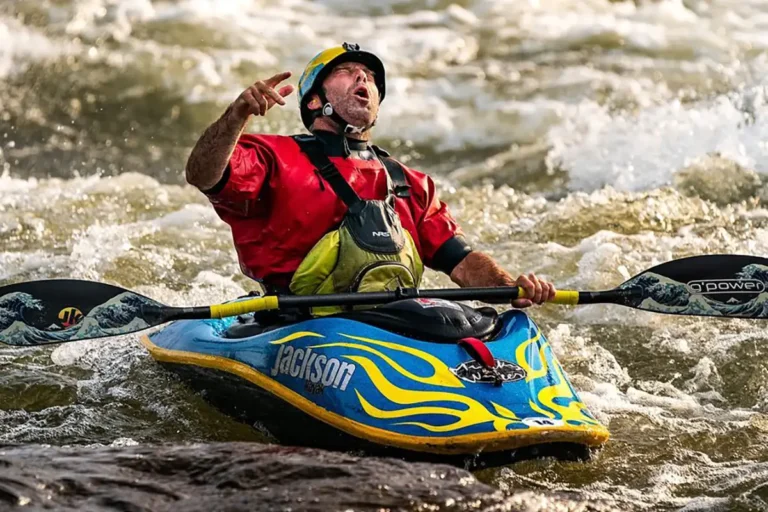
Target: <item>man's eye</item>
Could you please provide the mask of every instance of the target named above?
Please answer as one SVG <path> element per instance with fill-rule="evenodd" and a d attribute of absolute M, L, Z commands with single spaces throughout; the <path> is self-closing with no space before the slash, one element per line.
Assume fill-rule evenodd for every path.
<path fill-rule="evenodd" d="M 354 72 L 357 68 L 345 67 L 339 67 L 334 71 L 337 72 L 350 73 Z M 365 73 L 368 78 L 368 79 L 372 79 L 375 77 L 375 73 L 369 70 L 366 70 Z"/>

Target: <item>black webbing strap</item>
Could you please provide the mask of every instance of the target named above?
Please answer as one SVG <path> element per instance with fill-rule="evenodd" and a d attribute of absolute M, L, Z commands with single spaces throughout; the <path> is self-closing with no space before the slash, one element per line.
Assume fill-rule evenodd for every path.
<path fill-rule="evenodd" d="M 329 159 L 326 153 L 324 142 L 316 137 L 312 136 L 298 135 L 293 137 L 302 151 L 306 153 L 310 161 L 317 169 L 321 177 L 327 181 L 336 194 L 349 208 L 361 202 L 360 198 Z M 410 186 L 407 182 L 404 169 L 400 163 L 390 157 L 387 152 L 376 146 L 371 147 L 385 167 L 392 183 L 395 196 L 401 198 L 410 198 Z"/>
<path fill-rule="evenodd" d="M 351 209 L 362 202 L 360 198 L 330 160 L 326 153 L 324 143 L 320 140 L 314 137 L 306 136 L 296 136 L 294 139 L 304 153 L 306 153 L 310 161 L 317 169 L 323 179 L 325 179 L 339 198 L 347 207 Z"/>
<path fill-rule="evenodd" d="M 386 158 L 380 158 L 386 168 L 393 183 L 395 196 L 401 198 L 406 198 L 410 197 L 410 185 L 406 182 L 405 173 L 400 163 L 393 159 L 384 157 Z"/>
<path fill-rule="evenodd" d="M 402 198 L 410 197 L 410 186 L 407 182 L 402 164 L 390 157 L 390 154 L 385 150 L 373 144 L 371 147 L 376 155 L 384 165 L 394 185 L 394 192 L 397 197 Z"/>

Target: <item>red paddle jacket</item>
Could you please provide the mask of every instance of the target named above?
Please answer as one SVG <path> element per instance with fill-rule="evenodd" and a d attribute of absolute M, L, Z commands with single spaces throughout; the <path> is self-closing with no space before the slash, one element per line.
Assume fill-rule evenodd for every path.
<path fill-rule="evenodd" d="M 287 136 L 246 134 L 241 136 L 220 182 L 206 193 L 220 218 L 230 225 L 242 272 L 251 277 L 277 287 L 287 286 L 294 272 L 315 244 L 326 234 L 339 227 L 347 208 L 320 176 L 293 138 Z M 461 235 L 461 230 L 444 203 L 438 200 L 433 180 L 425 174 L 403 166 L 411 194 L 409 198 L 396 198 L 396 209 L 403 227 L 409 231 L 425 265 L 449 273 L 471 250 Z M 387 191 L 386 171 L 381 162 L 363 142 L 347 140 L 352 154 L 346 157 L 342 137 L 322 134 L 329 148 L 329 158 L 362 200 L 385 199 Z"/>

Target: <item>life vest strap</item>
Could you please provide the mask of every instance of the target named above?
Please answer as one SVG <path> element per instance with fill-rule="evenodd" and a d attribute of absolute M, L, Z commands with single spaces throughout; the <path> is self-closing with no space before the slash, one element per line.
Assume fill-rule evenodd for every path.
<path fill-rule="evenodd" d="M 327 156 L 324 143 L 315 137 L 306 137 L 302 136 L 293 138 L 318 171 L 321 177 L 328 183 L 339 198 L 350 209 L 361 207 L 362 201 L 358 195 L 341 174 L 336 167 Z"/>
<path fill-rule="evenodd" d="M 362 202 L 360 198 L 330 160 L 327 155 L 324 143 L 321 139 L 311 135 L 298 135 L 293 138 L 316 168 L 320 176 L 329 184 L 336 194 L 345 204 L 349 209 Z M 401 164 L 390 157 L 388 152 L 372 144 L 372 149 L 384 166 L 389 177 L 387 194 L 393 194 L 399 198 L 407 198 L 411 196 L 410 187 L 405 176 L 405 172 Z"/>
<path fill-rule="evenodd" d="M 392 158 L 391 158 L 389 153 L 376 145 L 372 145 L 371 148 L 384 165 L 394 186 L 393 188 L 396 197 L 402 198 L 406 198 L 410 197 L 410 186 L 407 182 L 403 167 L 399 162 Z"/>

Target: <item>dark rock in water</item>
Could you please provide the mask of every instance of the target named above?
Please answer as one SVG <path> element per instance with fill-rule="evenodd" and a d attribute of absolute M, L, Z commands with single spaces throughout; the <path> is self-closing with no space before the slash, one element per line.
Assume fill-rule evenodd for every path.
<path fill-rule="evenodd" d="M 317 450 L 245 443 L 223 443 L 208 445 L 56 448 L 35 445 L 0 448 L 0 510 L 118 511 L 186 511 L 190 512 L 275 510 L 293 511 L 440 510 L 537 511 L 564 510 L 608 510 L 604 505 L 571 501 L 563 497 L 531 493 L 503 496 L 499 490 L 479 482 L 468 472 L 451 466 L 408 462 L 393 459 L 363 458 Z"/>

